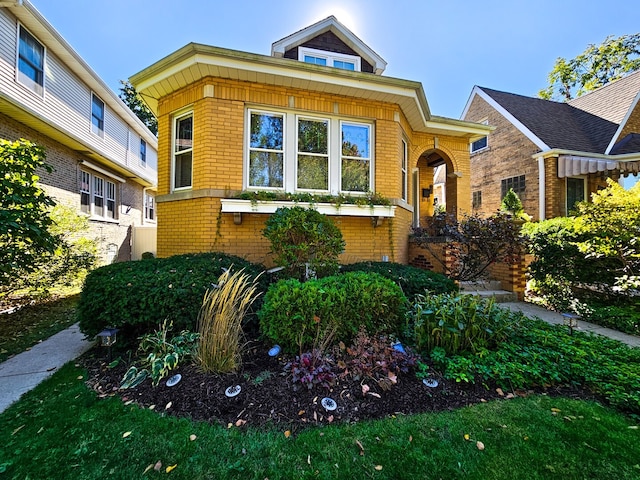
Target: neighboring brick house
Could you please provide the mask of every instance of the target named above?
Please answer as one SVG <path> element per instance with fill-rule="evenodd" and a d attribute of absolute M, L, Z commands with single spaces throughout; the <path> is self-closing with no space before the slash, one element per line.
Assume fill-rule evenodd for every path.
<path fill-rule="evenodd" d="M 498 91 L 478 86 L 474 87 L 461 117 L 465 121 L 483 122 L 496 128 L 490 135 L 471 144 L 471 193 L 474 212 L 490 214 L 499 209 L 503 195 L 512 187 L 521 198 L 525 212 L 536 220 L 567 215 L 576 202 L 590 198 L 590 194 L 605 186 L 607 177 L 618 180 L 623 176 L 638 174 L 640 161 L 640 70 L 587 94 L 565 103 L 556 102 Z"/>
<path fill-rule="evenodd" d="M 146 127 L 27 0 L 3 1 L 0 5 L 0 138 L 12 141 L 25 138 L 46 148 L 46 162 L 54 167 L 53 173 L 39 172 L 41 185 L 56 201 L 73 207 L 89 216 L 91 231 L 87 236 L 97 239 L 103 261 L 128 260 L 132 257 L 131 238 L 134 228 L 142 225 L 155 227 L 154 191 L 157 183 L 157 139 Z M 151 238 L 147 246 L 154 249 L 155 239 L 151 227 Z"/>
<path fill-rule="evenodd" d="M 444 163 L 451 176 L 446 184 L 448 209 L 453 213 L 470 212 L 469 143 L 489 133 L 490 127 L 431 115 L 421 83 L 382 76 L 386 62 L 332 16 L 274 43 L 271 57 L 191 43 L 135 75 L 129 79 L 159 119 L 158 254 L 164 256 L 186 252 L 219 250 L 270 264 L 269 245 L 262 235 L 265 219 L 280 205 L 294 205 L 290 202 L 254 202 L 233 198 L 242 191 L 268 191 L 361 196 L 374 191 L 393 201 L 392 207 L 314 204 L 310 206 L 333 216 L 347 242 L 343 262 L 388 259 L 406 263 L 408 259 L 408 238 L 411 226 L 433 211 L 433 170 Z"/>

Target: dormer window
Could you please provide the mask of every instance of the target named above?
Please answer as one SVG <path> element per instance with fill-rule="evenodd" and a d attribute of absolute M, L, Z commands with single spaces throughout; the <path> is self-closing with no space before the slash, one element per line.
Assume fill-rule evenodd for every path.
<path fill-rule="evenodd" d="M 361 66 L 360 57 L 356 56 L 320 50 L 304 47 L 300 47 L 298 50 L 298 54 L 299 60 L 304 62 L 318 65 L 327 66 L 353 71 L 361 71 Z"/>

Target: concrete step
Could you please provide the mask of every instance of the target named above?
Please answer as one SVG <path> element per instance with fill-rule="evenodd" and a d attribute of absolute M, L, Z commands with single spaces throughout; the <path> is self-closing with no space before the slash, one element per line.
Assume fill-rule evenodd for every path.
<path fill-rule="evenodd" d="M 463 291 L 468 291 L 472 292 L 479 291 L 493 291 L 502 290 L 502 286 L 500 281 L 492 280 L 486 280 L 484 281 L 470 281 L 460 282 L 460 289 Z"/>
<path fill-rule="evenodd" d="M 479 296 L 483 298 L 488 298 L 493 297 L 496 303 L 509 303 L 518 301 L 517 295 L 516 293 L 503 290 L 477 290 L 473 291 L 467 290 L 462 291 L 463 294 L 474 295 Z"/>

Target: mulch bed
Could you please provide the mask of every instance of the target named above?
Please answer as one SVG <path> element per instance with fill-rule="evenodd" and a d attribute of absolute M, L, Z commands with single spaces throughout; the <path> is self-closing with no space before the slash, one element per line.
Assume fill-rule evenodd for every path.
<path fill-rule="evenodd" d="M 166 377 L 154 388 L 149 380 L 134 388 L 121 391 L 118 387 L 128 367 L 122 362 L 114 368 L 108 368 L 102 351 L 93 350 L 81 360 L 89 373 L 88 385 L 101 397 L 119 395 L 125 403 L 134 403 L 143 408 L 152 408 L 160 413 L 225 425 L 261 427 L 269 424 L 288 429 L 299 429 L 307 426 L 333 423 L 356 422 L 361 420 L 382 418 L 390 416 L 449 410 L 492 400 L 508 401 L 512 398 L 539 393 L 594 399 L 593 395 L 583 390 L 565 387 L 532 390 L 525 392 L 504 392 L 493 385 L 481 382 L 472 383 L 456 382 L 433 376 L 439 382 L 436 388 L 428 387 L 412 372 L 398 376 L 398 382 L 389 390 L 385 390 L 373 381 L 354 381 L 349 377 L 339 378 L 331 390 L 319 387 L 309 390 L 305 387 L 295 389 L 290 377 L 284 370 L 287 359 L 283 357 L 269 357 L 266 345 L 256 345 L 245 354 L 241 372 L 234 374 L 219 375 L 204 373 L 195 365 L 186 364 L 171 372 L 182 375 L 181 381 L 173 387 L 166 386 Z M 224 394 L 227 387 L 240 385 L 241 391 L 237 396 L 229 398 Z M 338 404 L 335 410 L 327 410 L 322 404 L 323 397 L 330 397 Z M 362 384 L 368 385 L 371 389 L 363 396 Z"/>

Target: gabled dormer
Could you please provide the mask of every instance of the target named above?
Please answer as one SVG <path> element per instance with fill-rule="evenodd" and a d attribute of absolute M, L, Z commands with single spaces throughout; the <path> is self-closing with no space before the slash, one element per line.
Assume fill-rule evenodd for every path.
<path fill-rule="evenodd" d="M 308 63 L 354 71 L 366 72 L 381 75 L 386 67 L 386 62 L 375 52 L 333 16 L 327 18 L 273 43 L 271 53 L 275 57 L 283 57 Z"/>

